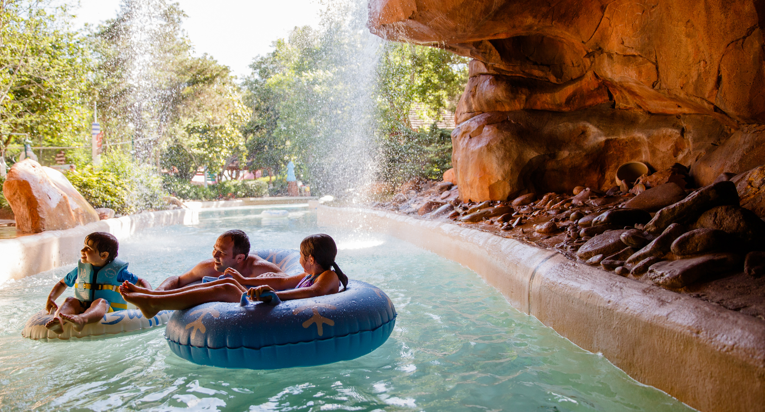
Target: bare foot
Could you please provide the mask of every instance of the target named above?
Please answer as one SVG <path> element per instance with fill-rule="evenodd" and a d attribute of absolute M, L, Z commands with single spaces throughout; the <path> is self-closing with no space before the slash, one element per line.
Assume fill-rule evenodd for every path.
<path fill-rule="evenodd" d="M 134 304 L 142 313 L 147 319 L 153 318 L 160 311 L 153 306 L 151 302 L 154 297 L 146 294 L 123 291 L 122 294 L 125 300 L 130 303 Z"/>
<path fill-rule="evenodd" d="M 126 291 L 130 292 L 134 292 L 145 293 L 146 290 L 132 283 L 126 281 L 121 285 L 120 289 Z"/>
<path fill-rule="evenodd" d="M 79 315 L 60 314 L 64 321 L 66 321 L 72 323 L 75 330 L 78 331 L 82 331 L 85 325 L 86 324 L 84 319 Z"/>
<path fill-rule="evenodd" d="M 63 333 L 63 323 L 61 319 L 57 317 L 55 317 L 49 321 L 45 324 L 45 327 L 50 330 L 57 334 L 59 334 Z"/>

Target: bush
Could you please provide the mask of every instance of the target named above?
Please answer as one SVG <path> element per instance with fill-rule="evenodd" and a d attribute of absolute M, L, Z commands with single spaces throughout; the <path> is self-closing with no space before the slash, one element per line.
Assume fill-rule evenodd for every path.
<path fill-rule="evenodd" d="M 170 176 L 163 177 L 163 186 L 169 193 L 183 200 L 192 200 L 205 201 L 231 198 L 262 197 L 267 195 L 268 187 L 265 182 L 253 180 L 242 180 L 244 181 L 232 180 L 224 181 L 214 185 L 210 185 L 206 188 L 202 186 L 193 185 L 188 181 L 184 179 L 180 179 Z"/>
<path fill-rule="evenodd" d="M 102 167 L 87 165 L 81 169 L 68 172 L 66 176 L 72 184 L 83 196 L 92 205 L 97 208 L 104 207 L 113 209 L 116 213 L 125 215 L 145 210 L 155 210 L 164 208 L 165 202 L 163 198 L 167 195 L 162 186 L 162 181 L 151 166 L 137 164 L 133 162 L 129 155 L 115 151 L 102 156 Z"/>

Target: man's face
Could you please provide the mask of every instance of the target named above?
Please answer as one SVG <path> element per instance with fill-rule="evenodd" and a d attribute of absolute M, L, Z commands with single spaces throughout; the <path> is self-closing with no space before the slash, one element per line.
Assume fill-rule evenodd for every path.
<path fill-rule="evenodd" d="M 236 266 L 242 260 L 242 255 L 235 256 L 233 251 L 234 243 L 230 237 L 225 237 L 221 236 L 217 240 L 215 244 L 212 256 L 213 256 L 215 270 L 219 272 L 224 272 L 227 268 Z"/>

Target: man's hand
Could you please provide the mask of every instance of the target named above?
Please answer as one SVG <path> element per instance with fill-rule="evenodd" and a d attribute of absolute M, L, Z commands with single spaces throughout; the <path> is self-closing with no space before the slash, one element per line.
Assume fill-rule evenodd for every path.
<path fill-rule="evenodd" d="M 53 298 L 52 300 L 50 296 L 49 296 L 46 302 L 45 309 L 48 314 L 54 314 L 58 309 L 58 307 Z"/>

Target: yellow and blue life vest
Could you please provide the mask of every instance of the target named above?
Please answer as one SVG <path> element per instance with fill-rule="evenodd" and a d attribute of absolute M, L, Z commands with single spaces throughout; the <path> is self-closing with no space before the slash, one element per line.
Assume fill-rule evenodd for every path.
<path fill-rule="evenodd" d="M 117 289 L 121 284 L 118 280 L 118 275 L 123 268 L 127 268 L 128 263 L 115 258 L 114 260 L 100 269 L 93 280 L 94 272 L 92 265 L 87 263 L 78 262 L 78 276 L 75 285 L 75 297 L 82 301 L 92 302 L 100 298 L 104 299 L 110 304 L 109 312 L 127 309 L 127 303 Z"/>

